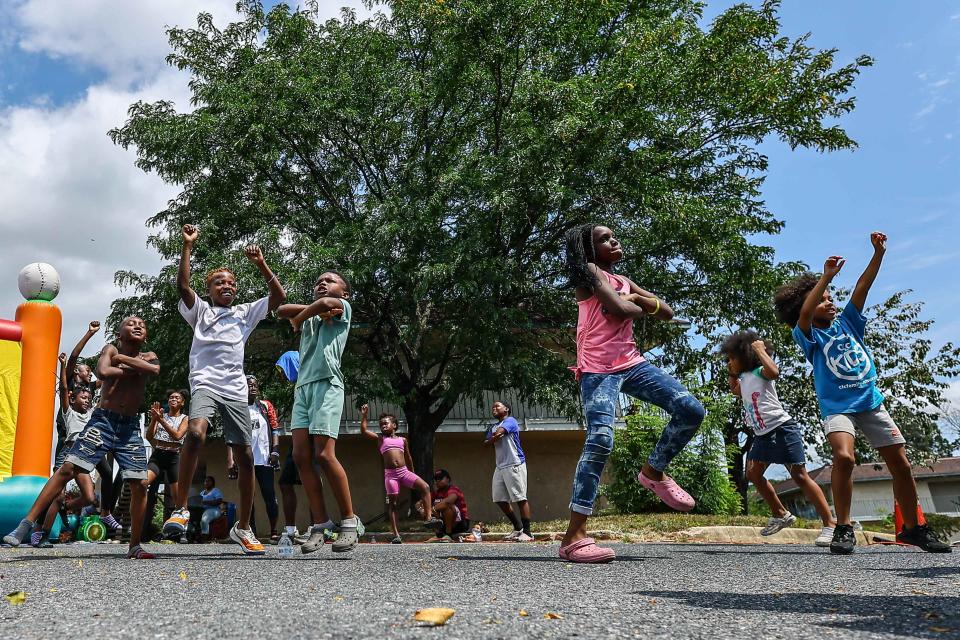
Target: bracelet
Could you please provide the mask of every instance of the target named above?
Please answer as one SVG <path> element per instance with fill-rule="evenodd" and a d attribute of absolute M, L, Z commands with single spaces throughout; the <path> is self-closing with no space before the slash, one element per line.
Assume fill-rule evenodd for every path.
<path fill-rule="evenodd" d="M 648 315 L 655 316 L 659 311 L 661 307 L 661 303 L 659 299 L 655 297 L 656 305 L 656 306 L 653 312 L 648 313 Z"/>
<path fill-rule="evenodd" d="M 277 275 L 275 274 L 273 274 L 272 278 L 268 280 L 267 280 L 266 284 L 268 285 L 275 280 L 277 280 Z"/>

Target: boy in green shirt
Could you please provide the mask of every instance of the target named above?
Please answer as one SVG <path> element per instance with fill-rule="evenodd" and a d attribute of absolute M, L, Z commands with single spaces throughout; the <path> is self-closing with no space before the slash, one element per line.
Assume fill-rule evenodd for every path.
<path fill-rule="evenodd" d="M 300 368 L 296 384 L 291 422 L 294 459 L 314 517 L 320 523 L 314 523 L 310 530 L 310 538 L 300 547 L 303 553 L 315 552 L 324 542 L 324 531 L 333 528 L 324 504 L 321 479 L 314 466 L 314 455 L 329 483 L 340 510 L 342 518 L 338 537 L 333 546 L 333 552 L 350 552 L 358 542 L 358 520 L 353 512 L 347 476 L 336 456 L 335 449 L 344 402 L 344 381 L 340 363 L 350 329 L 352 310 L 348 301 L 350 285 L 346 277 L 335 271 L 326 271 L 319 276 L 314 287 L 314 302 L 309 305 L 285 304 L 278 309 L 278 316 L 289 319 L 295 331 L 301 331 Z"/>

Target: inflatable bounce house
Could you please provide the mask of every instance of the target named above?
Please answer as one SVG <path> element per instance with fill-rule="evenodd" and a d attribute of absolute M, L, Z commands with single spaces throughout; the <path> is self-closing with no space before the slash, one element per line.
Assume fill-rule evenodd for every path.
<path fill-rule="evenodd" d="M 59 346 L 62 320 L 60 310 L 52 301 L 60 291 L 60 280 L 56 270 L 48 264 L 34 263 L 20 271 L 18 282 L 21 294 L 28 300 L 17 307 L 15 321 L 0 319 L 0 532 L 12 531 L 29 509 L 50 475 Z"/>

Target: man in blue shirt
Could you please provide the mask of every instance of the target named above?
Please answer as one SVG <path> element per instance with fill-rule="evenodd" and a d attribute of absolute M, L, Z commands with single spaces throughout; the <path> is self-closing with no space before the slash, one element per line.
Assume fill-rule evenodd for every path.
<path fill-rule="evenodd" d="M 530 510 L 527 498 L 527 472 L 524 453 L 520 443 L 518 422 L 511 415 L 512 410 L 508 402 L 498 401 L 493 404 L 492 414 L 499 422 L 487 430 L 484 445 L 494 445 L 496 462 L 496 469 L 493 476 L 492 487 L 493 500 L 500 508 L 513 525 L 514 529 L 504 540 L 522 542 L 529 542 L 533 540 L 530 529 Z M 520 514 L 518 518 L 510 503 L 516 503 Z"/>

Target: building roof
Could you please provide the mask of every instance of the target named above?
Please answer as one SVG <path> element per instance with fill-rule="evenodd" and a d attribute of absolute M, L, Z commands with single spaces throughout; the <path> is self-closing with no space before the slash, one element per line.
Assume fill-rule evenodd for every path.
<path fill-rule="evenodd" d="M 949 457 L 940 459 L 932 465 L 918 465 L 913 467 L 913 475 L 917 479 L 952 476 L 960 476 L 960 457 Z M 868 463 L 854 466 L 852 477 L 854 483 L 887 480 L 893 479 L 885 463 Z M 822 486 L 831 484 L 832 465 L 825 465 L 820 468 L 808 471 L 810 476 L 818 485 Z M 775 490 L 778 495 L 788 494 L 800 490 L 792 479 L 773 483 Z"/>

